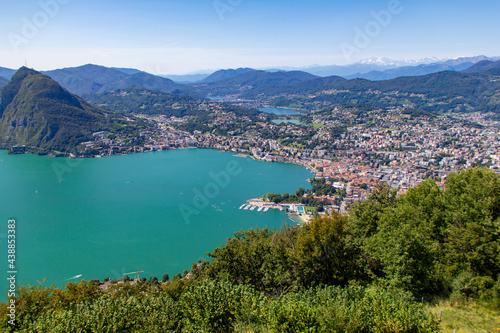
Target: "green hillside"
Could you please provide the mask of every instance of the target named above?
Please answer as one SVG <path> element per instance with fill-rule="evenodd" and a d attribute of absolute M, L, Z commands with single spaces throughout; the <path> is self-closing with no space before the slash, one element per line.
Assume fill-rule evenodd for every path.
<path fill-rule="evenodd" d="M 70 93 L 49 77 L 34 70 L 23 67 L 12 77 L 12 80 L 0 91 L 0 140 L 3 148 L 10 148 L 15 145 L 24 145 L 35 151 L 53 151 L 68 152 L 72 151 L 82 142 L 90 140 L 93 132 L 109 129 L 113 126 L 113 119 L 102 110 L 92 106 L 77 96 Z"/>
<path fill-rule="evenodd" d="M 333 82 L 322 82 L 318 79 L 287 86 L 267 86 L 247 91 L 241 97 L 256 100 L 290 97 L 300 104 L 329 103 L 333 105 L 337 104 L 354 103 L 368 104 L 379 107 L 388 107 L 407 106 L 435 113 L 453 111 L 468 112 L 466 111 L 500 112 L 500 70 L 496 67 L 480 73 L 470 73 L 447 71 L 422 76 L 410 77 L 402 77 L 385 81 L 371 81 L 362 79 L 344 80 L 337 80 Z"/>
<path fill-rule="evenodd" d="M 160 115 L 182 117 L 186 115 L 197 115 L 197 107 L 200 102 L 190 97 L 174 94 L 165 93 L 160 91 L 151 90 L 138 86 L 134 86 L 128 88 L 104 93 L 86 96 L 87 101 L 95 105 L 101 106 L 116 111 L 136 114 L 155 115 Z"/>

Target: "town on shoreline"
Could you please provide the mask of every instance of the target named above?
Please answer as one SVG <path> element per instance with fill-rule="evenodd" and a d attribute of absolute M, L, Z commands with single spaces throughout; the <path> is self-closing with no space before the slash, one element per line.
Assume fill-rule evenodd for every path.
<path fill-rule="evenodd" d="M 257 120 L 225 113 L 217 114 L 212 121 L 213 131 L 206 133 L 194 128 L 185 131 L 185 125 L 193 121 L 193 117 L 139 116 L 150 125 L 140 131 L 137 138 L 110 136 L 105 132 L 93 132 L 93 140 L 81 144 L 85 147 L 85 154 L 78 156 L 70 153 L 69 158 L 98 157 L 152 151 L 192 148 L 214 149 L 252 157 L 256 160 L 296 164 L 307 168 L 314 173 L 314 179 L 323 179 L 338 191 L 333 195 L 314 195 L 314 199 L 323 203 L 327 212 L 335 211 L 345 212 L 351 204 L 364 200 L 378 184 L 384 183 L 402 193 L 428 178 L 434 178 L 441 187 L 449 173 L 479 165 L 500 172 L 500 158 L 499 123 L 488 120 L 488 115 L 477 113 L 454 114 L 436 117 L 407 115 L 401 108 L 371 111 L 367 119 L 353 120 L 356 110 L 336 107 L 332 112 L 287 117 L 280 123 L 264 120 L 264 113 Z M 223 129 L 235 123 L 245 124 L 225 134 L 216 133 L 216 129 Z M 286 121 L 308 117 L 312 124 L 308 126 Z M 10 153 L 25 153 L 26 148 L 18 146 L 11 148 Z M 306 220 L 308 214 L 303 214 Z"/>

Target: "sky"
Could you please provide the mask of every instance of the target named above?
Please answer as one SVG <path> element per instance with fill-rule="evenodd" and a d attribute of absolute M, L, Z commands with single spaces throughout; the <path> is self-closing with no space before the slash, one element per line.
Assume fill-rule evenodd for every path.
<path fill-rule="evenodd" d="M 285 0 L 119 0 L 0 0 L 0 67 L 18 68 L 24 65 L 40 70 L 74 67 L 90 63 L 111 67 L 135 68 L 155 74 L 207 73 L 217 69 L 245 67 L 261 68 L 284 67 L 305 67 L 315 65 L 345 65 L 372 57 L 385 57 L 396 60 L 435 57 L 442 59 L 477 55 L 500 56 L 499 19 L 500 1 L 430 0 Z"/>

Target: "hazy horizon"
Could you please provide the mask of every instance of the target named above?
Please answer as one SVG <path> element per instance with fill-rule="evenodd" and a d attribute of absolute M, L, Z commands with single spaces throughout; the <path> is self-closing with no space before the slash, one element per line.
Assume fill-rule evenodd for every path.
<path fill-rule="evenodd" d="M 338 3 L 321 0 L 313 4 L 302 0 L 265 2 L 261 0 L 216 0 L 204 1 L 194 0 L 182 2 L 151 0 L 142 2 L 106 0 L 102 1 L 91 0 L 83 2 L 72 0 L 28 0 L 21 2 L 5 2 L 0 17 L 0 67 L 18 68 L 27 62 L 29 66 L 41 70 L 78 66 L 91 63 L 109 67 L 135 68 L 154 74 L 191 74 L 229 68 L 249 67 L 256 68 L 324 66 L 351 64 L 370 57 L 386 57 L 392 59 L 419 59 L 431 57 L 442 59 L 479 55 L 500 56 L 500 45 L 493 42 L 495 31 L 500 31 L 500 22 L 495 18 L 500 9 L 500 2 L 486 1 L 479 5 L 466 1 L 442 1 L 438 3 L 427 0 L 416 2 L 405 0 L 372 1 L 364 0 L 348 3 Z"/>

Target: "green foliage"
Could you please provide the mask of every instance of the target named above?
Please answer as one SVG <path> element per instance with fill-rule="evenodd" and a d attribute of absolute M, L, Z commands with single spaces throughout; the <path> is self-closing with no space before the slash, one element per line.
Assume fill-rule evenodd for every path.
<path fill-rule="evenodd" d="M 177 303 L 167 296 L 161 295 L 125 297 L 113 297 L 106 295 L 93 302 L 84 303 L 75 311 L 62 308 L 47 311 L 38 317 L 36 322 L 24 328 L 26 332 L 89 332 L 178 332 L 182 317 L 182 312 Z"/>
<path fill-rule="evenodd" d="M 421 305 L 417 303 L 407 294 L 396 291 L 391 292 L 380 288 L 373 288 L 351 287 L 345 288 L 331 287 L 310 290 L 300 293 L 288 294 L 281 298 L 273 300 L 267 304 L 262 315 L 272 332 L 433 332 L 437 331 L 437 322 L 434 318 L 425 314 Z"/>
<path fill-rule="evenodd" d="M 242 311 L 246 310 L 243 305 L 246 301 L 251 299 L 257 295 L 252 289 L 242 286 L 236 286 L 226 282 L 216 282 L 207 280 L 197 285 L 194 285 L 182 295 L 180 302 L 183 306 L 186 323 L 186 328 L 190 331 L 217 332 L 226 332 L 230 331 L 237 319 L 243 315 Z"/>
<path fill-rule="evenodd" d="M 472 276 L 490 276 L 495 282 L 500 271 L 500 245 L 498 240 L 500 200 L 499 177 L 490 170 L 477 168 L 450 175 L 447 180 L 445 191 L 440 190 L 431 178 L 410 191 L 405 195 L 397 198 L 386 188 L 377 189 L 369 199 L 359 204 L 350 212 L 349 237 L 362 253 L 364 264 L 373 281 L 382 282 L 408 290 L 417 295 L 447 293 L 454 290 L 453 281 L 466 272 Z"/>
<path fill-rule="evenodd" d="M 233 283 L 253 286 L 259 290 L 281 294 L 285 289 L 296 285 L 298 280 L 297 271 L 297 259 L 295 251 L 298 229 L 285 227 L 280 231 L 270 231 L 266 229 L 253 229 L 236 233 L 234 237 L 227 240 L 226 244 L 207 254 L 214 259 L 211 263 L 206 265 L 205 270 L 208 277 L 221 279 L 227 279 Z"/>
<path fill-rule="evenodd" d="M 57 300 L 50 295 L 36 296 L 44 305 L 30 321 L 25 320 L 20 323 L 19 332 L 182 332 L 186 331 L 203 332 L 230 332 L 243 327 L 254 327 L 258 331 L 279 332 L 437 332 L 437 323 L 435 318 L 426 314 L 420 304 L 413 301 L 409 294 L 396 290 L 392 291 L 377 287 L 368 288 L 360 287 L 325 287 L 284 294 L 280 297 L 267 297 L 248 286 L 235 285 L 225 281 L 216 281 L 204 279 L 190 286 L 177 301 L 170 297 L 167 293 L 137 291 L 133 296 L 122 293 L 116 294 L 115 290 L 100 293 L 99 298 L 86 300 L 74 307 L 53 303 Z M 21 308 L 20 314 L 27 317 L 24 313 L 28 308 Z"/>

